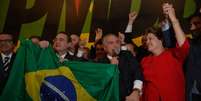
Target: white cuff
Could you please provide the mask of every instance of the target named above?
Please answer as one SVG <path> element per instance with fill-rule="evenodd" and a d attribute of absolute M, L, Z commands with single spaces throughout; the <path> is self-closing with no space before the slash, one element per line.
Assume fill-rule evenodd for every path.
<path fill-rule="evenodd" d="M 132 31 L 132 25 L 130 25 L 128 24 L 126 28 L 125 33 L 131 33 Z"/>
<path fill-rule="evenodd" d="M 140 80 L 135 80 L 134 83 L 133 89 L 139 89 L 142 93 L 143 82 Z"/>
<path fill-rule="evenodd" d="M 128 49 L 126 45 L 122 45 L 124 46 L 121 46 L 121 50 L 127 51 L 126 50 Z"/>
<path fill-rule="evenodd" d="M 162 31 L 166 31 L 170 29 L 170 25 L 167 21 L 167 23 L 165 23 L 165 25 L 161 27 Z"/>
<path fill-rule="evenodd" d="M 84 52 L 80 50 L 78 50 L 77 57 L 80 57 L 78 58 L 82 57 Z"/>
<path fill-rule="evenodd" d="M 70 51 L 67 52 L 72 56 L 74 55 L 74 53 Z"/>

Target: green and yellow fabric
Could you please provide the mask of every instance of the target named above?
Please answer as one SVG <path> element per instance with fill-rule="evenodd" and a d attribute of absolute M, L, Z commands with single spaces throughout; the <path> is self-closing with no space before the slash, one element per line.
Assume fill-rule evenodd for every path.
<path fill-rule="evenodd" d="M 9 79 L 0 98 L 0 101 L 119 101 L 119 84 L 118 69 L 115 65 L 90 63 L 74 62 L 65 61 L 61 63 L 54 52 L 51 47 L 45 48 L 47 49 L 42 49 L 38 46 L 29 41 L 25 41 L 21 43 L 19 50 L 18 48 L 16 59 L 14 63 L 13 68 L 11 71 Z"/>

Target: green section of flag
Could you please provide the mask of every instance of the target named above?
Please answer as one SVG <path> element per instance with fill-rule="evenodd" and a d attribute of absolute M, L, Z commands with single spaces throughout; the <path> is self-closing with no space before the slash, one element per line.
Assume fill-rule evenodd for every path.
<path fill-rule="evenodd" d="M 72 72 L 81 86 L 94 98 L 99 101 L 119 101 L 119 78 L 118 69 L 115 65 L 105 64 L 88 63 L 76 62 L 70 62 L 66 61 L 62 63 L 60 63 L 56 55 L 51 47 L 49 47 L 45 49 L 41 49 L 39 46 L 35 45 L 30 41 L 26 40 L 22 42 L 20 47 L 17 53 L 16 59 L 14 63 L 11 71 L 10 76 L 2 94 L 0 97 L 0 101 L 30 101 L 33 96 L 31 97 L 27 92 L 27 88 L 28 86 L 25 80 L 25 75 L 31 73 L 39 73 L 40 71 L 49 70 L 53 70 L 57 69 L 62 66 L 69 67 Z M 32 88 L 36 88 L 38 87 L 34 87 Z"/>
<path fill-rule="evenodd" d="M 119 100 L 118 91 L 119 93 L 118 80 L 118 72 L 117 68 L 113 65 L 99 64 L 93 63 L 89 63 L 71 62 L 66 62 L 65 65 L 68 65 L 73 72 L 77 79 L 88 92 L 95 98 L 99 101 L 117 101 Z M 115 68 L 117 69 L 114 69 Z M 83 72 L 80 72 L 81 71 Z"/>

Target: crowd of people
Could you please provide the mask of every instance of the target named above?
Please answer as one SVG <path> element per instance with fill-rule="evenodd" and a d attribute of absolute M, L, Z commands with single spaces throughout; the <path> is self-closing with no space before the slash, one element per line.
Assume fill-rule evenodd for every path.
<path fill-rule="evenodd" d="M 124 32 L 103 34 L 104 29 L 98 28 L 95 30 L 96 36 L 94 45 L 90 49 L 85 46 L 87 41 L 81 40 L 77 34 L 69 34 L 65 32 L 59 32 L 52 42 L 52 46 L 55 52 L 61 61 L 69 61 L 92 62 L 118 65 L 119 73 L 119 84 L 120 100 L 123 101 L 201 101 L 201 13 L 196 13 L 189 18 L 190 28 L 192 34 L 192 38 L 187 38 L 182 28 L 178 19 L 177 19 L 173 5 L 168 3 L 163 3 L 162 8 L 165 18 L 161 23 L 159 27 L 150 27 L 145 30 L 142 35 L 142 45 L 139 47 L 133 42 L 129 35 L 132 31 L 133 24 L 137 17 L 137 13 L 132 11 L 129 15 L 129 19 L 127 27 Z M 0 33 L 0 50 L 1 54 L 0 63 L 0 95 L 6 83 L 15 57 L 15 53 L 13 50 L 15 46 L 12 34 L 4 33 Z M 47 48 L 51 42 L 40 40 L 40 37 L 34 36 L 30 37 L 30 39 L 33 43 L 38 45 L 42 48 Z"/>

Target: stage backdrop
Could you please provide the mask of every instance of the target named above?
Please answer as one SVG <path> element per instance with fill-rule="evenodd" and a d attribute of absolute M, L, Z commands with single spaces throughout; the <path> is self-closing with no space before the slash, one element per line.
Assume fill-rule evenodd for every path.
<path fill-rule="evenodd" d="M 139 15 L 134 25 L 133 30 L 137 36 L 147 27 L 155 24 L 162 16 L 161 4 L 165 1 L 163 0 L 0 0 L 0 32 L 7 32 L 16 34 L 20 38 L 26 38 L 33 35 L 37 35 L 42 37 L 45 39 L 52 40 L 57 33 L 61 31 L 65 31 L 68 33 L 75 33 L 81 35 L 82 38 L 87 38 L 92 43 L 94 39 L 94 35 L 93 33 L 95 28 L 100 27 L 104 29 L 104 33 L 113 32 L 124 31 L 128 21 L 128 15 L 130 11 L 135 11 L 139 13 Z M 174 5 L 176 9 L 179 19 L 186 18 L 193 14 L 200 4 L 200 0 L 170 0 Z"/>

